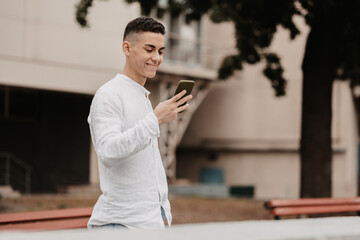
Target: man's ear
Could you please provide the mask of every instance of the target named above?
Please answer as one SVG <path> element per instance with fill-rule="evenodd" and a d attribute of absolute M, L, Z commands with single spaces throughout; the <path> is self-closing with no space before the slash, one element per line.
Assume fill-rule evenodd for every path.
<path fill-rule="evenodd" d="M 130 54 L 131 43 L 127 41 L 124 41 L 122 45 L 122 47 L 123 51 L 126 56 L 129 56 Z"/>

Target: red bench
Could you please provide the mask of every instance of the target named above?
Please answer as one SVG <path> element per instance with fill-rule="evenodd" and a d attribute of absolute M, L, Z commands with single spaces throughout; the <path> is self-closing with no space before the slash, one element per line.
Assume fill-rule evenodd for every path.
<path fill-rule="evenodd" d="M 317 214 L 343 213 L 353 212 L 357 213 L 360 212 L 360 197 L 353 198 L 315 198 L 293 199 L 278 199 L 272 200 L 265 202 L 264 207 L 270 210 L 275 219 L 279 219 L 283 216 L 298 216 L 305 215 L 307 216 Z"/>
<path fill-rule="evenodd" d="M 58 230 L 65 229 L 86 228 L 87 224 L 92 212 L 93 207 L 89 207 L 83 208 L 62 209 L 42 211 L 28 212 L 12 213 L 8 213 L 0 214 L 0 231 L 17 230 Z"/>

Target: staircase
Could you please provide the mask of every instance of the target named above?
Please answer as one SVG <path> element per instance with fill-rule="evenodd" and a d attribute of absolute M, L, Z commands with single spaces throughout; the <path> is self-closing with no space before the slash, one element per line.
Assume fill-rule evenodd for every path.
<path fill-rule="evenodd" d="M 0 186 L 10 186 L 13 190 L 18 191 L 22 193 L 30 193 L 31 181 L 31 170 L 32 170 L 31 166 L 19 158 L 12 154 L 7 152 L 0 152 Z"/>

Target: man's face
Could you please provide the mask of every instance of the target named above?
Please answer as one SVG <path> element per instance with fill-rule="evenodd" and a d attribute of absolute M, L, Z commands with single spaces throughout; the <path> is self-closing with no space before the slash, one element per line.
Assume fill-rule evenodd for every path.
<path fill-rule="evenodd" d="M 129 41 L 131 45 L 128 57 L 129 64 L 134 73 L 140 77 L 151 78 L 155 77 L 157 69 L 163 61 L 164 41 L 164 37 L 161 33 L 146 32 L 142 32 L 144 33 L 139 33 L 132 37 L 134 39 Z"/>

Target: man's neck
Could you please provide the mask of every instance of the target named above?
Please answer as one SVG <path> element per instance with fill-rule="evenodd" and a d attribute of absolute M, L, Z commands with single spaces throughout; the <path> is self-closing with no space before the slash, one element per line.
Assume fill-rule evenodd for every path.
<path fill-rule="evenodd" d="M 146 82 L 146 77 L 140 76 L 135 72 L 134 71 L 130 71 L 125 67 L 123 71 L 122 70 L 122 74 L 128 77 L 142 86 L 144 86 Z"/>

